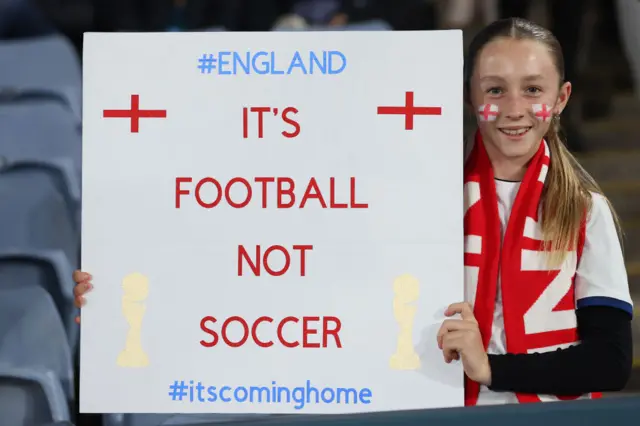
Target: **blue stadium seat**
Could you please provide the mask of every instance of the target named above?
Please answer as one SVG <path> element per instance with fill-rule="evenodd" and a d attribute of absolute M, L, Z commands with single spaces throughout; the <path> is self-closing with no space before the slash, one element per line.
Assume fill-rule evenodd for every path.
<path fill-rule="evenodd" d="M 79 202 L 66 192 L 69 186 L 59 170 L 44 164 L 26 162 L 0 167 L 0 243 L 0 249 L 8 248 L 21 250 L 36 249 L 60 250 L 65 253 L 69 264 L 73 267 L 78 266 L 80 249 Z"/>
<path fill-rule="evenodd" d="M 31 286 L 39 286 L 46 290 L 51 296 L 55 304 L 67 334 L 68 339 L 72 352 L 77 346 L 79 335 L 79 328 L 74 319 L 77 311 L 73 304 L 73 289 L 72 268 L 70 268 L 65 255 L 61 251 L 29 250 L 2 250 L 0 254 L 0 288 L 4 289 L 17 288 L 25 288 Z"/>
<path fill-rule="evenodd" d="M 52 35 L 52 36 L 6 41 L 0 41 L 0 87 L 10 87 L 20 89 L 45 89 L 65 94 L 71 97 L 74 110 L 80 111 L 82 86 L 80 61 L 76 52 L 67 38 L 61 35 Z"/>
<path fill-rule="evenodd" d="M 71 350 L 68 342 L 67 333 L 63 325 L 58 311 L 50 295 L 44 288 L 37 286 L 10 287 L 6 288 L 0 284 L 0 364 L 23 368 L 29 368 L 33 367 L 44 368 L 54 373 L 60 381 L 68 401 L 75 400 L 74 379 Z"/>
<path fill-rule="evenodd" d="M 77 180 L 81 175 L 82 145 L 80 117 L 75 114 L 65 102 L 63 98 L 55 97 L 50 97 L 40 94 L 26 99 L 22 98 L 17 101 L 4 101 L 0 97 L 0 128 L 2 128 L 2 140 L 0 140 L 0 155 L 10 161 L 27 160 L 54 161 L 66 160 L 73 163 Z"/>
<path fill-rule="evenodd" d="M 26 369 L 0 365 L 0 410 L 3 426 L 31 426 L 51 422 L 62 422 L 69 421 L 69 409 L 58 380 L 52 372 L 41 369 Z"/>

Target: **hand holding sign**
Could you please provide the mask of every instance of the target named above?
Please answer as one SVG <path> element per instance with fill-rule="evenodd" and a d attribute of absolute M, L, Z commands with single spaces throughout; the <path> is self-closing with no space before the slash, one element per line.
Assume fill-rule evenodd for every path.
<path fill-rule="evenodd" d="M 491 381 L 491 370 L 487 354 L 485 350 L 481 334 L 470 303 L 465 302 L 451 304 L 444 313 L 449 317 L 459 314 L 461 319 L 448 319 L 443 322 L 437 337 L 439 347 L 443 352 L 444 358 L 447 363 L 461 359 L 465 372 L 470 379 L 484 385 L 489 385 Z"/>

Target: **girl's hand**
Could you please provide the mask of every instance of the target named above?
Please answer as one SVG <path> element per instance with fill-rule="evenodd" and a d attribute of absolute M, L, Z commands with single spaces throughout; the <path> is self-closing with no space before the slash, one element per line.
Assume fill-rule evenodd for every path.
<path fill-rule="evenodd" d="M 443 352 L 445 362 L 449 363 L 454 360 L 461 359 L 465 373 L 470 379 L 483 385 L 489 386 L 491 382 L 491 370 L 488 356 L 485 350 L 477 321 L 474 316 L 472 307 L 468 302 L 451 304 L 444 313 L 448 318 L 460 313 L 462 319 L 448 319 L 444 321 L 437 335 L 438 345 Z"/>

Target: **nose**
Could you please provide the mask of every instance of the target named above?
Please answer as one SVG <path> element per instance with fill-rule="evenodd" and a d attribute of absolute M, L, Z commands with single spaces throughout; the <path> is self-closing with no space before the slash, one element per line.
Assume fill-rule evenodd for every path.
<path fill-rule="evenodd" d="M 528 106 L 528 103 L 524 97 L 517 93 L 511 92 L 504 100 L 504 104 L 502 105 L 503 111 L 504 116 L 511 120 L 519 120 L 525 117 Z"/>

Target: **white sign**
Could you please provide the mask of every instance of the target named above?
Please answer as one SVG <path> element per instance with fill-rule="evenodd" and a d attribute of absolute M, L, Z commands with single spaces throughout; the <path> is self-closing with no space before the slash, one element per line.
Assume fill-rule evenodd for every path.
<path fill-rule="evenodd" d="M 87 34 L 84 45 L 83 235 L 82 269 L 94 275 L 94 287 L 81 314 L 81 412 L 232 413 L 344 413 L 463 406 L 463 373 L 459 363 L 447 365 L 437 345 L 436 334 L 449 304 L 463 300 L 462 101 L 462 37 L 459 31 L 427 32 L 211 33 L 173 34 Z"/>

